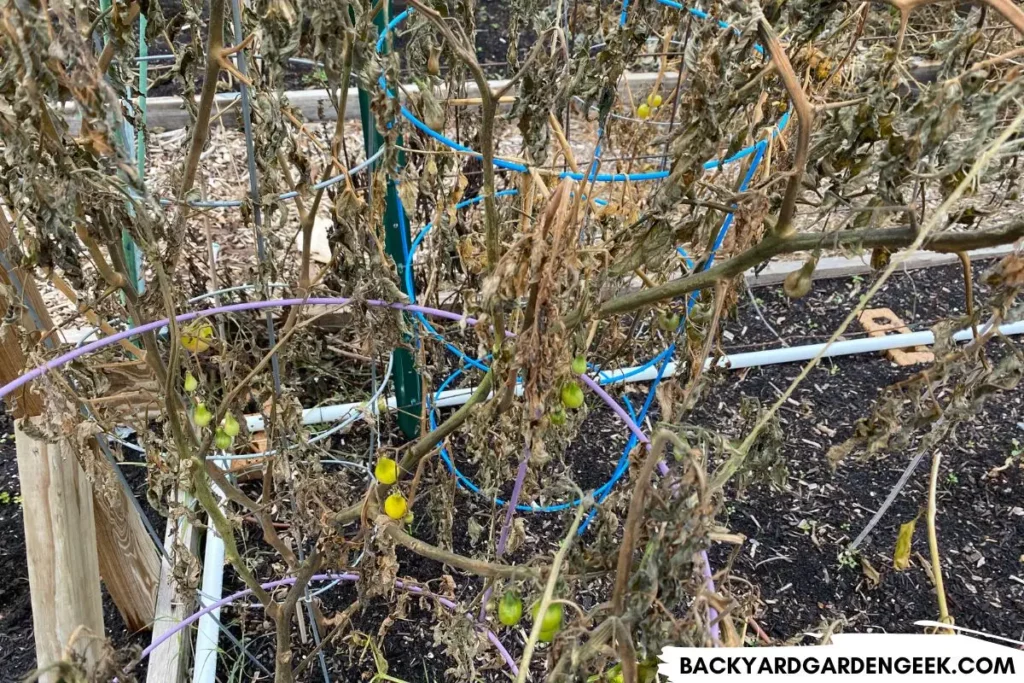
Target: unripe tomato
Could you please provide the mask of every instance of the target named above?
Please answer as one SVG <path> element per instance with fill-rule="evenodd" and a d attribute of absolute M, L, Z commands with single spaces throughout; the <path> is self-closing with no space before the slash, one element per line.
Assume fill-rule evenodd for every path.
<path fill-rule="evenodd" d="M 222 429 L 228 436 L 233 438 L 239 434 L 240 430 L 240 426 L 236 418 L 230 413 L 228 413 L 222 422 Z"/>
<path fill-rule="evenodd" d="M 659 325 L 665 332 L 674 333 L 678 330 L 681 322 L 681 318 L 679 314 L 674 312 L 660 312 L 658 318 Z"/>
<path fill-rule="evenodd" d="M 186 372 L 184 380 L 184 390 L 188 393 L 192 393 L 197 389 L 198 385 L 198 381 L 190 372 Z"/>
<path fill-rule="evenodd" d="M 219 450 L 226 450 L 231 447 L 232 437 L 227 434 L 222 428 L 218 428 L 215 434 L 214 445 Z"/>
<path fill-rule="evenodd" d="M 824 59 L 819 62 L 815 68 L 815 77 L 819 80 L 825 80 L 831 72 L 832 68 L 832 63 L 830 59 Z"/>
<path fill-rule="evenodd" d="M 407 501 L 401 493 L 397 492 L 388 496 L 384 504 L 385 513 L 392 519 L 396 520 L 400 520 L 404 518 L 408 511 Z"/>
<path fill-rule="evenodd" d="M 567 420 L 567 416 L 563 409 L 560 406 L 559 409 L 550 413 L 549 414 L 549 420 L 551 424 L 557 426 L 561 426 L 565 424 Z"/>
<path fill-rule="evenodd" d="M 787 276 L 783 284 L 783 288 L 785 293 L 789 298 L 796 299 L 803 297 L 811 290 L 812 284 L 811 277 L 805 276 L 799 271 L 795 271 Z"/>
<path fill-rule="evenodd" d="M 509 591 L 504 594 L 499 603 L 498 610 L 498 617 L 500 622 L 506 626 L 514 626 L 521 620 L 523 608 L 522 601 L 518 595 L 513 591 Z"/>
<path fill-rule="evenodd" d="M 437 47 L 431 46 L 427 62 L 427 73 L 433 76 L 438 76 L 440 71 L 439 54 L 440 51 Z"/>
<path fill-rule="evenodd" d="M 398 466 L 396 461 L 387 457 L 380 457 L 375 465 L 374 474 L 375 478 L 381 483 L 387 485 L 394 484 L 398 478 Z"/>
<path fill-rule="evenodd" d="M 563 606 L 559 603 L 551 603 L 548 607 L 541 621 L 541 628 L 542 632 L 551 632 L 552 635 L 560 629 L 562 625 L 563 615 Z M 540 603 L 538 602 L 534 605 L 532 615 L 535 622 L 537 620 Z"/>
<path fill-rule="evenodd" d="M 207 427 L 212 420 L 213 415 L 205 405 L 206 404 L 201 402 L 196 405 L 193 414 L 193 418 L 196 425 L 201 428 Z"/>
<path fill-rule="evenodd" d="M 562 387 L 560 397 L 563 404 L 566 408 L 574 410 L 580 408 L 584 402 L 584 397 L 583 392 L 579 385 L 575 382 L 569 382 Z"/>
<path fill-rule="evenodd" d="M 802 265 L 800 269 L 789 274 L 784 281 L 783 286 L 784 291 L 787 296 L 794 299 L 800 298 L 806 295 L 812 289 L 812 276 L 817 263 L 817 259 L 813 257 Z"/>
<path fill-rule="evenodd" d="M 574 374 L 581 375 L 586 373 L 587 369 L 587 362 L 585 356 L 579 355 L 572 360 L 571 369 Z"/>
<path fill-rule="evenodd" d="M 551 631 L 541 630 L 538 639 L 542 642 L 549 643 L 553 641 L 557 633 L 558 632 L 553 630 Z"/>

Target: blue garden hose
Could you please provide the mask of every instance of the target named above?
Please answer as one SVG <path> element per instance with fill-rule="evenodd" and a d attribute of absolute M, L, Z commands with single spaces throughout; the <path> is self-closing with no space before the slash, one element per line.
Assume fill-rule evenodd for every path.
<path fill-rule="evenodd" d="M 603 384 L 626 379 L 655 366 L 659 368 L 638 415 L 627 397 L 623 397 L 623 402 L 635 422 L 639 423 L 646 418 L 664 374 L 675 353 L 675 342 L 647 362 L 625 374 L 598 373 L 598 383 Z M 465 372 L 466 365 L 485 372 L 490 368 L 482 361 L 471 357 L 446 340 L 421 313 L 414 315 L 428 334 L 444 344 L 445 348 L 459 359 L 462 365 L 442 382 L 434 394 L 428 413 L 430 429 L 437 429 L 437 404 L 443 391 Z M 559 174 L 557 178 L 591 182 L 633 182 L 668 178 L 669 171 L 596 174 L 601 152 L 600 140 L 603 135 L 601 130 L 590 168 L 585 173 L 566 171 Z M 713 159 L 702 164 L 705 171 L 714 169 L 754 156 L 738 190 L 745 191 L 761 163 L 769 140 L 761 140 L 723 160 Z M 400 113 L 419 131 L 450 149 L 482 158 L 481 154 L 451 139 L 427 126 L 404 105 L 400 105 Z M 637 437 L 631 434 L 610 478 L 593 492 L 596 502 L 601 503 L 628 469 L 630 452 L 637 446 Z M 424 226 L 408 246 L 405 242 L 405 233 L 402 229 L 405 261 L 405 290 L 412 304 L 416 300 L 412 272 L 412 259 L 425 237 L 434 226 L 432 221 Z M 484 495 L 480 488 L 458 469 L 443 443 L 440 456 L 461 486 L 477 494 Z M 710 268 L 734 220 L 734 215 L 730 212 L 724 219 L 702 271 Z M 570 502 L 544 506 L 519 504 L 516 509 L 522 512 L 558 512 L 580 504 L 581 500 L 577 499 Z M 395 16 L 387 25 L 376 43 L 377 52 L 381 50 L 388 35 L 413 13 L 411 7 Z M 711 19 L 710 14 L 695 8 L 688 8 L 673 0 L 657 0 L 660 4 L 689 13 L 700 19 Z M 496 168 L 523 173 L 531 171 L 527 165 L 495 158 L 492 162 Z M 791 114 L 787 110 L 769 135 L 772 140 L 785 129 Z M 453 209 L 458 210 L 483 202 L 484 195 L 456 203 Z M 629 0 L 624 0 L 619 25 L 625 25 L 628 18 Z M 687 299 L 686 308 L 687 318 L 699 296 L 694 291 Z M 594 517 L 596 508 L 590 511 L 578 530 L 581 535 Z M 494 198 L 517 195 L 518 190 L 510 189 L 495 193 Z M 693 262 L 680 246 L 678 252 L 692 270 Z M 379 83 L 389 97 L 396 98 L 381 76 Z M 403 208 L 399 205 L 399 220 L 403 228 L 406 220 Z M 496 505 L 503 506 L 508 503 L 500 498 L 493 498 Z M 720 28 L 730 28 L 728 23 L 718 20 Z M 676 331 L 677 336 L 686 324 L 685 318 Z M 763 54 L 763 48 L 755 43 L 754 49 Z"/>

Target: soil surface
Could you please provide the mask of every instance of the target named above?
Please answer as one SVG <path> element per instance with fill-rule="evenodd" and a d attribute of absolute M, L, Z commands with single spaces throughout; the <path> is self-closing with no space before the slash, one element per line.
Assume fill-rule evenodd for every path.
<path fill-rule="evenodd" d="M 914 453 L 894 452 L 866 459 L 855 453 L 831 470 L 825 454 L 830 446 L 847 438 L 884 388 L 921 370 L 922 366 L 898 367 L 879 354 L 831 358 L 815 369 L 781 410 L 783 477 L 736 490 L 717 523 L 745 537 L 730 565 L 731 544 L 714 545 L 709 554 L 719 582 L 739 601 L 750 618 L 750 639 L 758 627 L 769 641 L 816 642 L 824 631 L 917 631 L 914 621 L 937 618 L 923 515 L 913 536 L 909 568 L 897 572 L 892 563 L 899 525 L 914 519 L 925 505 L 930 459 L 925 458 L 890 510 L 853 556 L 843 555 L 904 470 Z M 943 445 L 939 479 L 937 528 L 949 607 L 958 625 L 1016 639 L 1024 638 L 1024 511 L 1019 494 L 1024 478 L 1024 387 L 996 394 L 970 423 L 961 424 Z M 353 585 L 316 583 L 313 605 L 326 619 L 335 619 L 358 598 L 362 600 L 343 636 L 322 649 L 331 680 L 369 680 L 381 672 L 403 681 L 469 681 L 447 644 L 436 637 L 469 623 L 429 600 L 398 591 L 362 598 Z M 806 298 L 792 302 L 776 287 L 755 290 L 760 312 L 744 297 L 726 323 L 723 345 L 729 354 L 758 349 L 823 341 L 858 300 L 870 281 L 857 278 L 818 282 Z M 24 540 L 12 438 L 0 440 L 0 569 L 8 579 L 0 590 L 0 665 L 16 679 L 32 669 L 31 613 L 24 559 Z M 455 552 L 472 553 L 490 542 L 486 527 L 494 512 L 486 499 L 458 487 L 436 459 L 426 481 L 430 491 L 444 491 L 457 513 L 448 528 L 428 496 L 418 499 L 410 532 L 426 542 L 449 543 Z M 689 420 L 733 437 L 744 433 L 738 406 L 744 397 L 771 404 L 801 370 L 801 363 L 718 372 Z M 895 275 L 872 301 L 872 306 L 888 306 L 915 331 L 964 312 L 963 284 L 956 266 Z M 577 439 L 568 449 L 569 474 L 582 489 L 592 489 L 609 479 L 626 441 L 626 432 L 611 412 L 588 400 L 588 411 Z M 221 619 L 249 654 L 221 639 L 224 657 L 244 679 L 266 680 L 258 668 L 273 669 L 273 632 L 261 609 L 241 601 L 222 611 Z M 477 611 L 484 582 L 398 548 L 399 574 Z M 570 514 L 522 514 L 523 543 L 507 558 L 514 563 L 554 553 L 571 520 Z M 276 576 L 257 528 L 246 525 L 242 547 L 258 576 Z M 472 664 L 476 680 L 507 680 L 500 660 L 488 646 Z M 599 577 L 580 585 L 574 600 L 586 609 L 607 599 L 608 581 Z M 500 628 L 490 622 L 512 657 L 518 658 L 526 636 L 525 627 Z M 107 631 L 117 647 L 132 644 L 109 600 L 105 599 Z M 297 661 L 313 652 L 309 624 L 292 628 Z M 454 439 L 451 455 L 467 476 L 477 475 L 478 465 Z M 355 432 L 341 438 L 347 452 L 364 450 L 370 445 Z M 321 664 L 315 655 L 299 680 L 322 681 Z M 228 572 L 224 593 L 241 589 L 241 582 Z M 544 670 L 546 645 L 533 660 L 538 674 Z M 128 476 L 140 487 L 141 468 L 127 466 Z M 989 292 L 979 283 L 974 290 L 981 307 Z M 344 474 L 351 486 L 360 486 L 358 470 Z M 846 338 L 864 334 L 855 322 Z"/>

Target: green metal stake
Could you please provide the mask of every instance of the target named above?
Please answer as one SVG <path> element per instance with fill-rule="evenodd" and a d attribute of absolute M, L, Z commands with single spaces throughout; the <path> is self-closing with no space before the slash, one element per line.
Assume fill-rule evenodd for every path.
<path fill-rule="evenodd" d="M 394 349 L 393 381 L 398 409 L 398 424 L 405 436 L 411 439 L 419 435 L 421 404 L 421 378 L 415 367 L 413 356 L 407 348 L 400 347 Z M 410 243 L 410 235 L 407 226 L 402 224 L 399 213 L 400 205 L 395 183 L 389 172 L 386 186 L 385 245 L 386 251 L 396 264 L 399 282 L 403 282 L 405 275 L 405 250 Z M 376 127 L 370 108 L 370 94 L 364 90 L 359 89 L 359 101 L 365 151 L 368 158 L 384 145 L 383 137 Z M 391 12 L 391 4 L 389 0 L 386 13 L 380 11 L 374 19 L 379 32 L 384 30 Z M 398 155 L 399 168 L 405 164 L 404 152 Z M 385 41 L 384 53 L 390 49 L 390 43 Z"/>
<path fill-rule="evenodd" d="M 141 255 L 128 230 L 122 228 L 122 246 L 128 272 L 137 293 L 143 294 L 143 284 L 141 262 Z M 133 139 L 137 141 L 136 154 L 136 160 L 141 178 L 144 172 L 145 162 L 145 150 L 143 132 L 141 128 L 137 133 L 126 120 L 123 127 L 117 133 L 119 143 L 127 149 Z M 145 95 L 147 87 L 147 77 L 148 63 L 145 57 L 149 54 L 145 36 L 146 24 L 146 18 L 144 14 L 140 14 L 139 18 L 140 34 L 140 45 L 139 50 L 140 58 L 140 108 L 144 119 L 145 113 Z M 100 0 L 100 9 L 103 14 L 110 9 L 112 0 Z M 103 39 L 104 46 L 109 40 L 109 33 L 105 32 Z M 130 204 L 127 210 L 132 211 Z"/>
<path fill-rule="evenodd" d="M 143 125 L 135 131 L 136 135 L 135 147 L 137 170 L 140 180 L 145 179 L 146 157 L 146 137 L 145 124 L 147 108 L 148 76 L 148 46 L 146 35 L 148 21 L 145 14 L 139 14 L 139 85 L 138 108 L 137 114 Z M 142 294 L 144 286 L 142 274 L 142 255 L 127 230 L 122 232 L 122 242 L 129 274 L 136 283 L 136 291 Z"/>

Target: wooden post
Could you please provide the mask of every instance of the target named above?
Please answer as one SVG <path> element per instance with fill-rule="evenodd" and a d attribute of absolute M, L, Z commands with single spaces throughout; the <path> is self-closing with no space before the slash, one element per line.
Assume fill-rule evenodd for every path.
<path fill-rule="evenodd" d="M 72 652 L 85 657 L 87 666 L 97 662 L 102 649 L 104 628 L 91 486 L 67 441 L 51 444 L 31 436 L 31 418 L 22 418 L 15 423 L 17 457 L 23 504 L 29 579 L 36 650 L 37 668 L 43 670 L 65 659 Z M 48 683 L 59 681 L 58 671 L 52 670 L 43 673 L 39 680 Z"/>
<path fill-rule="evenodd" d="M 172 564 L 165 557 L 161 562 L 160 581 L 156 605 L 156 616 L 153 624 L 152 635 L 154 642 L 166 631 L 191 614 L 195 601 L 194 591 L 183 590 L 174 577 Z M 151 653 L 148 664 L 146 683 L 179 683 L 186 679 L 188 659 L 185 652 L 187 630 L 177 633 Z M 169 519 L 165 539 L 165 548 L 169 557 L 173 559 L 177 548 L 183 547 L 191 552 L 196 552 L 198 536 L 186 518 L 179 520 Z"/>
<path fill-rule="evenodd" d="M 128 627 L 135 630 L 147 627 L 153 621 L 159 570 L 159 556 L 155 544 L 149 539 L 139 514 L 121 487 L 111 488 L 108 495 L 81 497 L 78 493 L 81 482 L 88 483 L 74 452 L 67 444 L 38 444 L 33 447 L 27 438 L 18 441 L 19 476 L 22 482 L 26 525 L 27 549 L 30 566 L 35 549 L 29 527 L 29 518 L 39 521 L 40 527 L 66 522 L 72 525 L 64 530 L 53 528 L 53 533 L 98 553 L 103 578 Z M 0 279 L 18 299 L 21 310 L 21 327 L 31 335 L 52 330 L 52 322 L 32 277 L 17 266 L 19 260 L 10 223 L 0 206 Z M 7 383 L 26 370 L 26 359 L 14 325 L 5 325 L 0 328 L 0 382 Z M 88 501 L 89 510 L 79 527 L 74 519 L 50 518 L 49 499 L 35 499 L 34 488 L 68 486 L 67 492 L 57 490 L 52 493 L 59 498 L 65 495 L 78 502 Z M 29 383 L 8 399 L 8 407 L 17 419 L 41 415 L 44 409 L 43 401 Z M 91 450 L 95 456 L 93 470 L 101 480 L 113 481 L 116 476 L 111 463 Z M 48 469 L 22 455 L 22 445 L 51 460 Z M 42 603 L 58 611 L 78 609 L 81 605 L 59 601 Z M 34 613 L 36 593 L 54 595 L 52 589 L 33 583 L 29 571 Z M 12 302 L 0 293 L 0 312 L 7 311 Z M 38 548 L 43 562 L 51 550 L 44 544 Z M 40 649 L 37 657 L 41 665 L 47 653 Z M 98 632 L 94 635 L 103 636 L 102 612 Z M 34 469 L 22 471 L 23 463 Z M 99 600 L 99 585 L 93 587 Z"/>
<path fill-rule="evenodd" d="M 108 496 L 98 492 L 94 497 L 94 507 L 100 574 L 128 629 L 132 632 L 150 628 L 154 620 L 158 585 L 160 578 L 160 556 L 155 544 L 148 534 L 140 514 L 119 482 L 114 481 Z M 113 466 L 100 454 L 96 454 L 97 467 L 113 470 Z"/>

